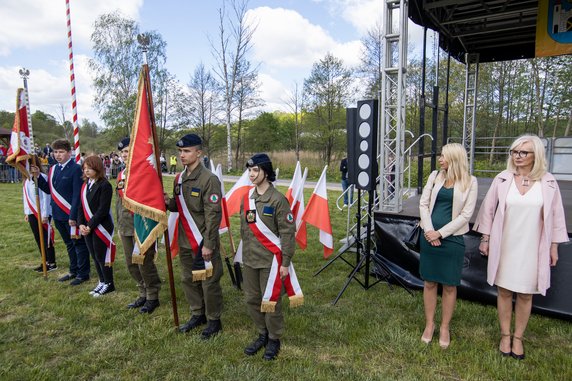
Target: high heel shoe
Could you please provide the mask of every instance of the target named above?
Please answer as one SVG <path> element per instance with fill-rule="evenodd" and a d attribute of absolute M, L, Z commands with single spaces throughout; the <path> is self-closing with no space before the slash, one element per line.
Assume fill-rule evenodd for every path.
<path fill-rule="evenodd" d="M 449 347 L 450 343 L 450 334 L 448 330 L 447 329 L 447 334 L 448 332 L 449 336 L 448 340 L 442 340 L 441 335 L 441 331 L 440 329 L 439 345 L 441 348 L 442 349 L 446 349 Z"/>
<path fill-rule="evenodd" d="M 506 357 L 511 356 L 512 351 L 507 352 L 503 352 L 501 348 L 499 343 L 499 351 L 503 357 Z M 510 333 L 506 334 L 507 333 L 501 333 L 501 342 L 503 337 L 509 337 L 511 336 Z M 511 339 L 510 345 L 512 348 L 512 341 Z"/>
<path fill-rule="evenodd" d="M 523 360 L 525 359 L 524 344 L 523 347 L 523 353 L 521 354 L 517 354 L 512 351 L 512 344 L 511 346 L 511 350 L 510 354 L 514 359 L 519 360 Z M 522 344 L 523 342 L 523 338 L 521 337 L 513 336 L 513 340 L 517 340 L 521 341 Z"/>
<path fill-rule="evenodd" d="M 425 330 L 421 338 L 421 341 L 426 344 L 429 344 L 432 340 L 433 335 L 434 331 L 434 327 L 431 331 L 431 335 L 428 338 L 424 336 L 425 332 Z"/>

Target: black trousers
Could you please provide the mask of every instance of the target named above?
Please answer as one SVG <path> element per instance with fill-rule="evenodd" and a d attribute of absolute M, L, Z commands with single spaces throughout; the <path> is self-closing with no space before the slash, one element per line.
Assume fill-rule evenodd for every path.
<path fill-rule="evenodd" d="M 46 256 L 46 263 L 56 263 L 55 255 L 55 251 L 53 245 L 53 241 L 50 247 L 48 247 L 48 234 L 47 229 L 43 228 L 43 235 L 44 245 Z M 28 221 L 32 231 L 41 255 L 40 238 L 38 226 L 38 222 L 36 217 L 33 213 L 28 216 Z"/>
<path fill-rule="evenodd" d="M 92 257 L 94 261 L 95 266 L 100 282 L 113 284 L 113 268 L 110 266 L 105 266 L 105 257 L 107 248 L 103 241 L 98 237 L 93 230 L 91 233 L 84 237 L 88 250 Z"/>

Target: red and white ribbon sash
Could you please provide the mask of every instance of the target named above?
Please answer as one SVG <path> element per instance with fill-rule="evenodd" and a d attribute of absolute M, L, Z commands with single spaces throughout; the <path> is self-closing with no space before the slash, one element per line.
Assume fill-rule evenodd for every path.
<path fill-rule="evenodd" d="M 261 312 L 274 312 L 274 307 L 280 296 L 282 285 L 283 283 L 290 302 L 291 307 L 296 307 L 303 304 L 303 294 L 294 269 L 292 261 L 288 267 L 289 273 L 283 282 L 280 278 L 280 268 L 282 264 L 282 254 L 280 238 L 269 229 L 261 219 L 256 208 L 255 200 L 251 198 L 255 188 L 252 188 L 245 196 L 243 204 L 244 206 L 248 205 L 250 210 L 256 213 L 255 222 L 248 224 L 252 232 L 259 242 L 274 255 L 270 273 L 263 297 L 261 307 Z"/>
<path fill-rule="evenodd" d="M 24 197 L 29 208 L 32 212 L 38 221 L 40 221 L 38 211 L 36 205 L 36 200 L 34 196 L 29 193 L 30 179 L 25 179 L 23 188 L 24 192 Z M 54 242 L 55 234 L 50 223 L 42 223 L 43 229 L 46 231 L 49 238 L 47 241 L 47 248 L 53 246 Z M 49 216 L 42 216 L 42 218 L 46 218 Z"/>
<path fill-rule="evenodd" d="M 123 181 L 124 184 L 124 171 L 126 170 L 123 170 L 119 172 L 116 179 L 117 183 L 117 191 L 120 198 L 123 199 L 124 195 L 124 188 L 123 184 L 121 184 Z M 121 187 L 120 188 L 120 183 L 121 185 Z"/>
<path fill-rule="evenodd" d="M 57 205 L 70 217 L 71 211 L 71 204 L 61 195 L 57 191 L 53 183 L 53 173 L 55 169 L 56 165 L 54 165 L 49 169 L 48 182 L 52 198 Z M 76 239 L 81 238 L 78 226 L 70 226 L 70 234 L 71 238 Z"/>
<path fill-rule="evenodd" d="M 203 237 L 190 212 L 184 199 L 182 188 L 182 183 L 183 175 L 187 172 L 186 166 L 182 173 L 176 174 L 175 183 L 177 184 L 179 191 L 175 198 L 179 212 L 171 213 L 168 222 L 170 239 L 172 239 L 171 244 L 172 256 L 175 256 L 178 252 L 178 247 L 173 251 L 173 243 L 178 236 L 178 221 L 180 220 L 185 234 L 190 244 L 196 261 L 197 257 L 202 259 L 202 249 Z M 209 261 L 204 261 L 207 272 L 207 278 L 212 272 L 212 263 Z"/>
<path fill-rule="evenodd" d="M 116 246 L 113 240 L 114 229 L 110 232 L 100 223 L 95 229 L 95 233 L 102 241 L 107 247 L 105 259 L 105 266 L 112 266 L 114 262 L 115 258 L 116 250 Z M 83 208 L 86 221 L 89 222 L 93 216 L 93 214 L 89 206 L 87 199 L 87 183 L 83 183 L 81 191 L 81 200 Z M 111 210 L 110 215 L 111 217 Z"/>

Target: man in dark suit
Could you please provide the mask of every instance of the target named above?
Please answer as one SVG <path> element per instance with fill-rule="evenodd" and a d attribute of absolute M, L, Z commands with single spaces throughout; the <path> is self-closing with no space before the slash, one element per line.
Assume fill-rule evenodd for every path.
<path fill-rule="evenodd" d="M 51 194 L 52 215 L 56 226 L 66 246 L 70 262 L 70 272 L 59 279 L 62 283 L 71 279 L 71 285 L 78 285 L 88 280 L 90 275 L 90 269 L 89 254 L 84 239 L 79 233 L 79 228 L 76 221 L 80 199 L 80 194 L 82 183 L 82 168 L 72 160 L 71 143 L 63 138 L 53 142 L 54 157 L 58 163 L 49 169 L 48 182 L 40 176 L 38 180 L 38 187 L 45 192 Z M 38 177 L 38 168 L 32 165 L 30 172 L 34 177 Z"/>

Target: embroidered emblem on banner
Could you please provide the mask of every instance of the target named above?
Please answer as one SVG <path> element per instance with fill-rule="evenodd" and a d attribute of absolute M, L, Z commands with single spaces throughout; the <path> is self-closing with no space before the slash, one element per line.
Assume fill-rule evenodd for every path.
<path fill-rule="evenodd" d="M 192 188 L 191 191 L 191 196 L 194 197 L 199 197 L 200 195 L 200 189 L 198 188 Z"/>
<path fill-rule="evenodd" d="M 286 218 L 289 223 L 293 223 L 294 222 L 294 218 L 292 213 L 288 213 L 286 217 Z"/>
<path fill-rule="evenodd" d="M 247 210 L 246 213 L 246 219 L 247 223 L 255 223 L 256 221 L 256 211 L 254 210 Z"/>
<path fill-rule="evenodd" d="M 219 199 L 219 196 L 216 194 L 211 194 L 209 197 L 210 202 L 214 204 L 218 203 Z"/>
<path fill-rule="evenodd" d="M 273 216 L 274 212 L 274 208 L 270 206 L 264 206 L 263 211 L 263 215 L 266 216 Z"/>

